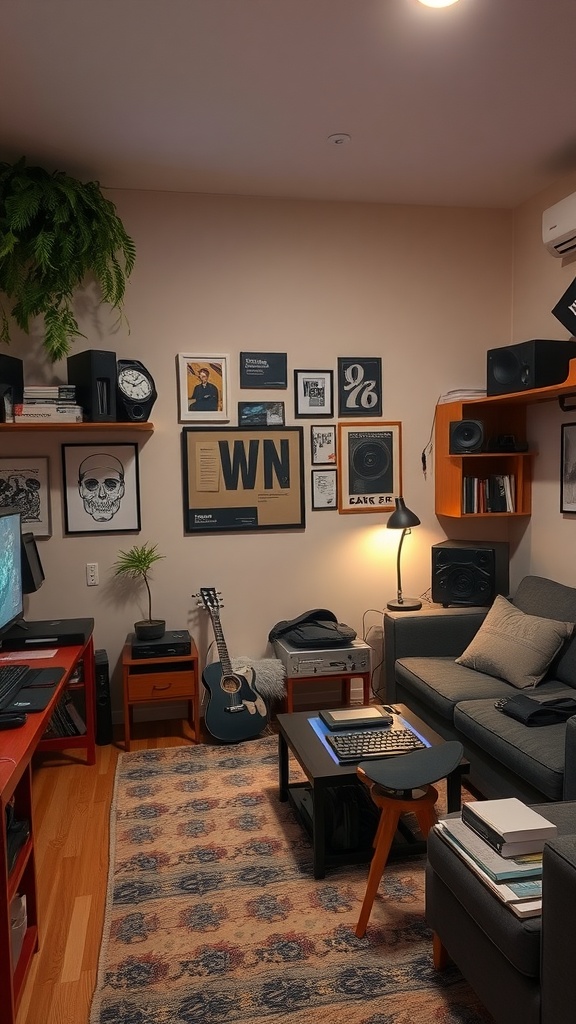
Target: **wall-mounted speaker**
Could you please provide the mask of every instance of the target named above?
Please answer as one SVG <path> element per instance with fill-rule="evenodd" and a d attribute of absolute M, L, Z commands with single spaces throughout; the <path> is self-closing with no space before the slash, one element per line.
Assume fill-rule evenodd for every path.
<path fill-rule="evenodd" d="M 484 426 L 482 422 L 477 420 L 460 420 L 450 422 L 449 447 L 449 454 L 468 454 L 482 451 L 484 444 Z"/>
<path fill-rule="evenodd" d="M 446 607 L 450 605 L 467 606 L 489 606 L 497 594 L 509 595 L 509 546 L 507 542 L 474 542 L 447 540 L 432 546 L 432 601 Z"/>
<path fill-rule="evenodd" d="M 68 357 L 67 362 L 68 383 L 76 385 L 76 395 L 78 404 L 82 406 L 86 420 L 93 422 L 116 422 L 116 353 L 105 350 L 88 350 Z"/>
<path fill-rule="evenodd" d="M 567 379 L 570 359 L 576 358 L 576 341 L 532 340 L 510 346 L 489 350 L 487 354 L 487 396 L 519 392 L 559 384 Z"/>
<path fill-rule="evenodd" d="M 23 360 L 10 356 L 4 354 L 0 354 L 0 384 L 10 388 L 12 404 L 22 403 L 23 399 Z"/>
<path fill-rule="evenodd" d="M 111 743 L 113 739 L 113 733 L 108 659 L 106 650 L 95 650 L 95 687 L 96 709 L 96 744 L 101 745 L 106 745 Z"/>
<path fill-rule="evenodd" d="M 392 434 L 389 441 L 386 436 L 376 437 L 365 435 L 360 429 L 357 436 L 350 436 L 348 457 L 349 487 L 351 494 L 366 494 L 393 493 L 393 477 Z"/>

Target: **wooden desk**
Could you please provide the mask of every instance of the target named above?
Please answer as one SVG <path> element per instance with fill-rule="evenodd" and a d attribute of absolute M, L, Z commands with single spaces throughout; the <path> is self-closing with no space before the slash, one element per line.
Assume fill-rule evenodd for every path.
<path fill-rule="evenodd" d="M 34 667 L 65 668 L 65 674 L 44 711 L 29 714 L 24 727 L 0 732 L 0 811 L 2 818 L 0 829 L 0 988 L 2 1003 L 2 1024 L 14 1024 L 20 999 L 32 958 L 39 945 L 36 872 L 34 848 L 34 827 L 32 817 L 32 756 L 38 750 L 60 750 L 72 747 L 85 749 L 87 764 L 95 764 L 95 740 L 94 659 L 93 642 L 91 636 L 84 646 L 59 648 L 55 657 L 27 661 L 25 651 L 19 660 Z M 80 661 L 83 661 L 87 733 L 83 736 L 67 736 L 46 740 L 42 738 L 54 710 Z M 15 818 L 29 820 L 31 834 L 18 853 L 14 867 L 9 874 L 6 827 L 6 809 L 13 799 Z M 27 928 L 17 965 L 12 963 L 10 905 L 15 894 L 26 895 Z"/>
<path fill-rule="evenodd" d="M 124 715 L 124 728 L 125 750 L 129 751 L 131 747 L 131 729 L 133 722 L 133 709 L 135 705 L 144 705 L 179 700 L 187 700 L 189 707 L 189 722 L 196 742 L 200 742 L 200 691 L 198 673 L 198 653 L 194 640 L 191 640 L 191 654 L 157 658 L 137 659 L 132 658 L 131 642 L 127 641 L 124 647 L 122 656 Z"/>

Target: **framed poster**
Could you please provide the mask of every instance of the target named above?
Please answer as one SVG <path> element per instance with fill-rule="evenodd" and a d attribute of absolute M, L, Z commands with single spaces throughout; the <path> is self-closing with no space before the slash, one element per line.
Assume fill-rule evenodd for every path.
<path fill-rule="evenodd" d="M 382 416 L 382 360 L 378 357 L 365 358 L 351 357 L 338 357 L 338 417 L 377 416 Z"/>
<path fill-rule="evenodd" d="M 339 424 L 338 455 L 339 513 L 392 511 L 395 507 L 395 498 L 401 495 L 401 423 L 367 422 L 351 424 Z"/>
<path fill-rule="evenodd" d="M 215 427 L 211 428 L 184 428 L 182 432 L 184 527 L 186 533 L 198 533 L 300 528 L 305 527 L 305 511 L 303 477 L 303 429 L 299 427 L 265 428 L 258 427 Z"/>
<path fill-rule="evenodd" d="M 560 512 L 565 513 L 576 513 L 576 423 L 563 423 L 561 430 L 561 491 Z"/>
<path fill-rule="evenodd" d="M 32 532 L 35 537 L 51 537 L 51 532 L 48 457 L 23 456 L 19 457 L 0 458 L 0 507 L 13 507 L 21 513 L 21 523 L 23 532 Z"/>
<path fill-rule="evenodd" d="M 177 354 L 179 404 L 179 414 L 180 422 L 196 421 L 200 422 L 229 420 L 229 396 L 228 371 L 229 357 L 225 355 L 205 354 Z"/>
<path fill-rule="evenodd" d="M 287 389 L 287 353 L 240 352 L 240 388 L 281 389 Z"/>
<path fill-rule="evenodd" d="M 109 443 L 98 445 L 77 443 L 61 446 L 62 452 L 64 509 L 66 534 L 140 531 L 140 508 L 138 454 L 138 444 Z"/>
<path fill-rule="evenodd" d="M 238 426 L 245 426 L 258 425 L 267 426 L 283 426 L 285 422 L 284 411 L 284 402 L 238 402 Z"/>
<path fill-rule="evenodd" d="M 327 425 L 312 425 L 310 429 L 311 431 L 311 465 L 336 464 L 336 428 L 334 424 Z"/>
<path fill-rule="evenodd" d="M 333 417 L 333 370 L 294 370 L 295 418 Z"/>
<path fill-rule="evenodd" d="M 336 510 L 337 506 L 337 469 L 327 468 L 329 469 L 311 469 L 311 476 L 312 510 Z"/>

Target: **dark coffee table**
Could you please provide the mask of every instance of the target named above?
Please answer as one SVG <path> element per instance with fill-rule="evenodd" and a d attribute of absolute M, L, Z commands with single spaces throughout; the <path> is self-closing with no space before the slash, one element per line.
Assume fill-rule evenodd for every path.
<path fill-rule="evenodd" d="M 372 847 L 342 852 L 334 852 L 326 849 L 326 792 L 328 788 L 361 783 L 357 781 L 355 764 L 340 765 L 328 749 L 311 723 L 318 719 L 318 712 L 279 713 L 277 720 L 279 735 L 279 801 L 290 800 L 299 820 L 311 835 L 313 850 L 313 871 L 315 879 L 325 877 L 326 867 L 346 863 L 366 861 L 372 857 Z M 395 704 L 401 719 L 429 745 L 444 743 L 444 739 L 427 725 L 405 706 Z M 469 771 L 469 763 L 463 759 L 447 779 L 447 812 L 460 810 L 461 805 L 461 777 Z M 400 845 L 402 854 L 420 853 L 425 850 L 425 843 L 420 842 L 407 830 L 402 830 L 404 842 Z M 305 775 L 307 782 L 290 782 L 290 753 L 295 758 Z M 392 847 L 391 856 L 398 855 L 398 847 Z"/>

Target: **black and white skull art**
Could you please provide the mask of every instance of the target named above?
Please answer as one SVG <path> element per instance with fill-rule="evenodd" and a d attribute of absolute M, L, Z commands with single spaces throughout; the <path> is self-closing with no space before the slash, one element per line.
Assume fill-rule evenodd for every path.
<path fill-rule="evenodd" d="M 124 473 L 124 468 L 120 460 L 106 453 L 88 456 L 79 466 L 78 489 L 83 502 L 85 511 L 97 522 L 108 522 L 118 512 L 122 498 L 125 492 Z"/>

